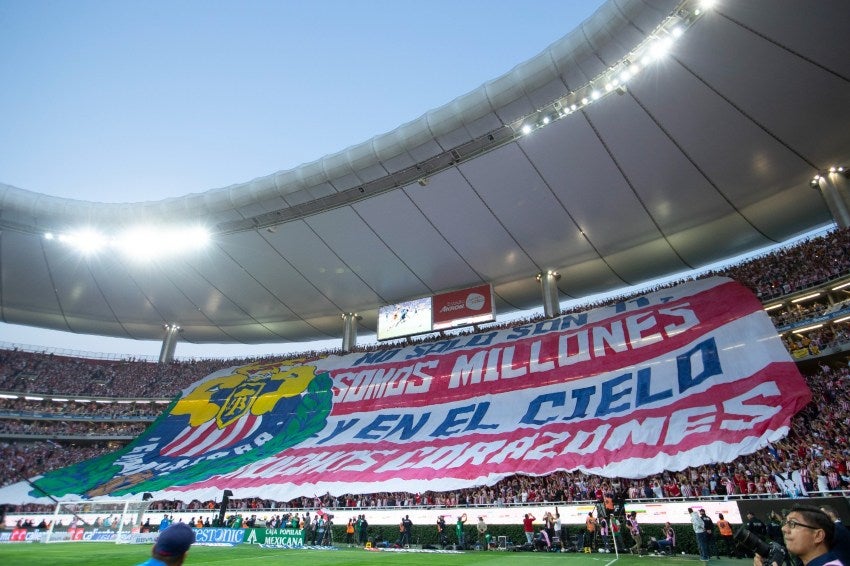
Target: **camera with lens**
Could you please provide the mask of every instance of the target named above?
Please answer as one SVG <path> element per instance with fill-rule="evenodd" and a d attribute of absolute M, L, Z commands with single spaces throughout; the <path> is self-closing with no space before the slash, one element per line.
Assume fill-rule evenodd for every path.
<path fill-rule="evenodd" d="M 773 541 L 767 542 L 742 525 L 734 535 L 734 539 L 737 544 L 753 553 L 760 555 L 769 566 L 775 563 L 781 566 L 786 559 L 787 555 L 786 549 L 778 543 Z"/>

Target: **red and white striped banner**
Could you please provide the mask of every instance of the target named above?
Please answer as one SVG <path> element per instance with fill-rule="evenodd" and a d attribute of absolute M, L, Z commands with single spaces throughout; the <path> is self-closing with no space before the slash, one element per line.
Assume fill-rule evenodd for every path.
<path fill-rule="evenodd" d="M 151 492 L 158 498 L 214 500 L 226 488 L 237 498 L 258 496 L 282 501 L 319 494 L 444 491 L 493 483 L 512 474 L 546 475 L 559 470 L 580 470 L 594 474 L 635 478 L 708 463 L 730 461 L 786 436 L 792 416 L 809 402 L 811 394 L 758 300 L 743 285 L 715 277 L 652 293 L 620 304 L 507 329 L 373 353 L 263 362 L 219 371 L 187 388 L 164 416 L 124 450 L 109 458 L 79 464 L 42 477 L 38 485 L 56 495 L 95 497 Z"/>
<path fill-rule="evenodd" d="M 280 453 L 178 490 L 239 489 L 271 488 L 289 496 L 297 494 L 445 490 L 492 483 L 513 473 L 540 475 L 560 470 L 578 470 L 606 476 L 642 477 L 665 470 L 731 460 L 786 435 L 791 417 L 809 401 L 810 393 L 757 299 L 741 285 L 726 279 L 711 279 L 660 291 L 623 304 L 502 331 L 364 355 L 327 358 L 316 362 L 317 372 L 328 371 L 333 383 L 333 406 L 323 430 L 311 438 Z"/>

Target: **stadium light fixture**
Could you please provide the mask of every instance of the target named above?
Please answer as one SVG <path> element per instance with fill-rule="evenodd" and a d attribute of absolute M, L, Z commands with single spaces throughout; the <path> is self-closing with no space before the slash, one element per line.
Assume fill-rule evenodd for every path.
<path fill-rule="evenodd" d="M 764 308 L 763 310 L 766 311 L 771 311 L 782 307 L 783 305 L 782 303 L 778 303 L 778 304 L 771 305 Z"/>
<path fill-rule="evenodd" d="M 91 228 L 85 228 L 65 234 L 60 234 L 58 238 L 60 242 L 70 246 L 78 250 L 85 255 L 92 255 L 107 246 L 108 240 L 99 232 Z"/>
<path fill-rule="evenodd" d="M 657 26 L 647 34 L 643 40 L 621 58 L 611 64 L 599 74 L 591 78 L 583 85 L 541 107 L 512 121 L 509 125 L 516 137 L 529 134 L 533 129 L 529 124 L 535 124 L 539 127 L 544 127 L 544 116 L 552 116 L 551 122 L 561 119 L 615 91 L 619 95 L 627 94 L 625 84 L 646 66 L 661 59 L 671 51 L 673 44 L 691 28 L 714 3 L 697 0 L 683 0 L 680 5 Z"/>
<path fill-rule="evenodd" d="M 103 250 L 109 249 L 130 259 L 143 261 L 193 252 L 202 249 L 210 243 L 211 236 L 208 230 L 199 226 L 184 227 L 150 226 L 134 226 L 110 236 L 91 228 L 86 228 L 56 235 L 50 231 L 44 234 L 45 240 L 56 240 L 86 255 L 92 255 Z"/>
<path fill-rule="evenodd" d="M 823 326 L 822 322 L 821 324 L 812 325 L 806 327 L 793 330 L 794 333 L 799 334 L 805 332 L 823 327 Z"/>
<path fill-rule="evenodd" d="M 837 319 L 833 320 L 832 323 L 840 323 L 850 321 L 850 315 Z"/>
<path fill-rule="evenodd" d="M 833 291 L 835 291 L 843 289 L 849 286 L 850 286 L 850 281 L 849 281 L 832 288 L 830 289 Z"/>
<path fill-rule="evenodd" d="M 821 295 L 821 293 L 819 292 L 815 292 L 796 299 L 793 299 L 791 302 L 796 304 L 797 303 L 803 302 L 817 297 Z"/>
<path fill-rule="evenodd" d="M 671 36 L 667 36 L 657 40 L 655 43 L 650 46 L 649 54 L 654 62 L 666 56 L 671 51 L 674 38 Z"/>

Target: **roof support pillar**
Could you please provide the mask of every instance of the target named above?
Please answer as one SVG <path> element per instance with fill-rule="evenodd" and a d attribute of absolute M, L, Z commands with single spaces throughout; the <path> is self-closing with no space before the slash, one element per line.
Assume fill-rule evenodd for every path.
<path fill-rule="evenodd" d="M 537 278 L 541 285 L 543 309 L 545 318 L 552 318 L 560 314 L 559 291 L 557 286 L 557 282 L 560 278 L 560 274 L 550 270 L 550 271 L 538 273 Z"/>
<path fill-rule="evenodd" d="M 849 172 L 846 170 L 832 170 L 828 172 L 820 174 L 812 180 L 812 187 L 818 189 L 822 196 L 834 220 L 840 229 L 850 227 L 850 184 L 847 176 Z"/>
<path fill-rule="evenodd" d="M 163 341 L 159 358 L 159 363 L 170 363 L 173 361 L 178 335 L 181 330 L 177 324 L 172 323 L 164 325 L 166 332 Z"/>
<path fill-rule="evenodd" d="M 357 342 L 357 322 L 363 318 L 355 313 L 344 313 L 341 315 L 343 322 L 343 327 L 342 350 L 345 353 L 352 351 Z"/>

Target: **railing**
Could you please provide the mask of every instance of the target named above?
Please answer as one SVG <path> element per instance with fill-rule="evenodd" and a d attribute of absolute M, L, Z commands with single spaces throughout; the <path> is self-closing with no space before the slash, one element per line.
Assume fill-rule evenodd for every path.
<path fill-rule="evenodd" d="M 489 503 L 460 503 L 451 505 L 437 504 L 424 504 L 384 506 L 333 506 L 329 505 L 315 506 L 298 506 L 283 504 L 276 507 L 251 507 L 243 505 L 228 505 L 226 512 L 244 512 L 250 514 L 279 514 L 289 512 L 313 512 L 319 509 L 341 512 L 360 512 L 367 513 L 374 510 L 411 509 L 427 509 L 486 508 L 521 508 L 545 506 L 594 505 L 601 502 L 594 499 L 567 501 L 539 501 L 520 503 L 493 502 Z M 624 500 L 628 504 L 648 504 L 694 502 L 692 503 L 749 500 L 766 500 L 785 499 L 791 501 L 797 498 L 782 494 L 763 494 L 742 494 L 703 496 L 690 498 L 637 498 Z M 148 515 L 159 512 L 200 513 L 219 512 L 218 506 L 213 507 L 184 505 L 178 508 L 172 500 L 166 501 L 153 501 L 148 510 Z M 843 490 L 813 491 L 802 497 L 842 497 L 850 500 L 850 489 Z M 42 517 L 46 511 L 14 511 L 15 515 Z M 52 505 L 45 505 L 44 508 L 52 508 Z"/>
<path fill-rule="evenodd" d="M 7 440 L 26 440 L 31 442 L 35 440 L 48 441 L 55 441 L 59 440 L 68 441 L 117 441 L 128 442 L 134 440 L 139 435 L 125 435 L 117 434 L 113 435 L 95 434 L 62 434 L 24 433 L 19 432 L 13 433 L 8 433 L 0 432 L 0 439 Z"/>
<path fill-rule="evenodd" d="M 52 355 L 89 359 L 119 361 L 138 361 L 158 363 L 158 357 L 149 355 L 136 355 L 109 353 L 100 353 L 69 349 L 38 346 L 6 342 L 0 341 L 0 349 L 11 350 L 16 350 L 33 353 L 54 354 Z"/>
<path fill-rule="evenodd" d="M 158 418 L 159 414 L 145 415 L 108 415 L 77 413 L 71 414 L 47 413 L 20 411 L 6 411 L 0 410 L 0 419 L 27 420 L 52 421 L 107 422 L 123 423 L 132 422 L 152 422 Z"/>

